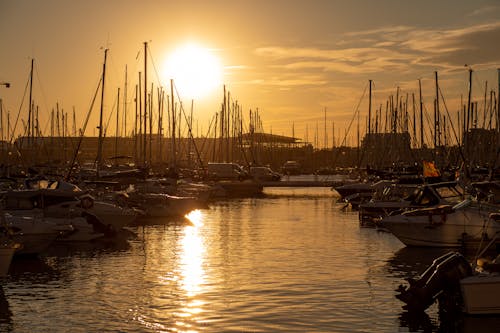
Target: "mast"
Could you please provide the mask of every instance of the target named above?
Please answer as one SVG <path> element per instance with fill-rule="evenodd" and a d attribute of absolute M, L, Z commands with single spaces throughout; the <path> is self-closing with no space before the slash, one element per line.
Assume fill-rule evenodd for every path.
<path fill-rule="evenodd" d="M 423 109 L 422 92 L 421 81 L 420 78 L 418 81 L 419 85 L 419 101 L 420 121 L 420 144 L 421 148 L 424 148 L 424 135 L 423 116 Z"/>
<path fill-rule="evenodd" d="M 487 97 L 488 81 L 485 81 L 484 99 L 483 112 L 483 119 L 482 128 L 485 128 L 486 123 L 487 111 Z"/>
<path fill-rule="evenodd" d="M 175 170 L 176 164 L 176 137 L 175 139 L 176 133 L 175 134 L 176 128 L 175 110 L 174 103 L 174 84 L 173 79 L 170 80 L 171 96 L 171 103 L 172 123 L 172 130 L 171 134 L 172 140 L 172 166 Z"/>
<path fill-rule="evenodd" d="M 232 158 L 230 155 L 230 130 L 231 106 L 230 91 L 228 91 L 227 94 L 226 113 L 225 112 L 226 117 L 225 138 L 226 138 L 225 142 L 226 156 L 226 160 L 230 162 L 232 162 Z"/>
<path fill-rule="evenodd" d="M 440 144 L 440 120 L 439 99 L 439 91 L 438 78 L 438 74 L 436 70 L 435 73 L 435 84 L 436 94 L 435 107 L 434 122 L 435 120 L 434 129 L 434 133 L 435 137 L 434 138 L 434 144 L 436 149 Z"/>
<path fill-rule="evenodd" d="M 157 159 L 161 164 L 163 161 L 162 152 L 162 147 L 163 125 L 163 97 L 164 93 L 162 87 L 158 87 L 157 89 L 158 99 L 158 151 Z"/>
<path fill-rule="evenodd" d="M 30 80 L 29 100 L 29 105 L 28 124 L 27 128 L 28 132 L 27 134 L 28 138 L 28 142 L 31 142 L 31 135 L 32 137 L 31 128 L 31 123 L 33 122 L 32 117 L 33 108 L 32 107 L 32 95 L 33 79 L 34 59 L 31 60 Z"/>
<path fill-rule="evenodd" d="M 194 101 L 192 98 L 191 103 L 190 114 L 188 126 L 190 132 L 192 128 L 193 115 Z M 188 138 L 187 156 L 188 161 L 188 165 L 191 165 L 191 142 L 192 138 Z"/>
<path fill-rule="evenodd" d="M 124 135 L 125 138 L 127 135 L 127 95 L 128 81 L 127 74 L 128 76 L 127 66 L 126 64 L 125 71 L 125 79 L 123 97 L 123 130 L 122 132 Z"/>
<path fill-rule="evenodd" d="M 394 112 L 393 115 L 393 127 L 392 131 L 393 133 L 397 133 L 398 114 L 399 95 L 399 85 L 397 88 L 395 103 L 393 103 Z M 395 109 L 394 107 L 395 104 Z"/>
<path fill-rule="evenodd" d="M 326 106 L 324 109 L 324 148 L 327 149 L 328 147 L 327 129 L 326 112 Z"/>
<path fill-rule="evenodd" d="M 120 88 L 118 88 L 117 96 L 116 121 L 115 141 L 115 153 L 114 151 L 115 159 L 115 165 L 117 162 L 118 150 L 118 146 L 119 128 L 119 119 L 120 93 Z"/>
<path fill-rule="evenodd" d="M 138 160 L 138 156 L 137 133 L 138 113 L 138 87 L 136 83 L 135 88 L 135 96 L 134 101 L 135 106 L 134 125 L 133 130 L 134 150 L 134 159 L 137 164 Z"/>
<path fill-rule="evenodd" d="M 149 98 L 149 125 L 149 155 L 148 159 L 150 167 L 152 164 L 152 142 L 153 138 L 152 133 L 153 132 L 152 128 L 153 122 L 152 123 L 153 116 L 152 118 L 153 108 L 153 96 L 154 87 L 153 89 L 153 84 L 152 82 L 150 93 L 148 94 Z"/>
<path fill-rule="evenodd" d="M 143 148 L 143 166 L 147 165 L 146 164 L 147 139 L 147 115 L 148 111 L 147 104 L 147 42 L 144 42 L 144 96 L 144 121 L 143 127 L 144 125 Z"/>
<path fill-rule="evenodd" d="M 469 83 L 467 109 L 466 124 L 465 128 L 467 132 L 469 130 L 470 122 L 471 104 L 471 100 L 472 82 L 472 68 L 469 68 Z"/>
<path fill-rule="evenodd" d="M 227 161 L 225 155 L 224 157 L 225 148 L 224 150 L 225 136 L 225 131 L 226 125 L 225 127 L 226 111 L 226 105 L 227 101 L 226 99 L 227 95 L 226 94 L 226 87 L 224 84 L 224 92 L 223 103 L 221 111 L 221 117 L 220 122 L 221 120 L 220 133 L 220 138 L 219 155 L 220 161 Z"/>
<path fill-rule="evenodd" d="M 370 136 L 371 132 L 371 122 L 372 104 L 372 81 L 370 78 L 369 83 L 369 99 L 368 116 L 368 133 Z"/>
<path fill-rule="evenodd" d="M 332 151 L 333 153 L 333 149 L 335 148 L 335 124 L 333 120 L 332 123 Z"/>
<path fill-rule="evenodd" d="M 139 79 L 137 87 L 136 85 L 137 90 L 138 102 L 137 104 L 139 108 L 139 113 L 135 116 L 137 117 L 136 122 L 136 128 L 138 128 L 137 139 L 136 139 L 138 143 L 137 160 L 139 165 L 141 164 L 141 158 L 143 150 L 142 129 L 142 96 L 141 92 L 142 78 L 142 74 L 143 73 L 139 72 Z"/>
<path fill-rule="evenodd" d="M 499 143 L 497 146 L 499 146 L 500 144 L 500 67 L 498 70 L 497 68 L 498 80 L 498 88 L 497 99 L 496 118 L 496 126 Z"/>
<path fill-rule="evenodd" d="M 103 133 L 103 112 L 105 85 L 106 62 L 108 49 L 104 49 L 104 57 L 102 77 L 101 98 L 100 112 L 99 121 L 99 127 L 98 148 L 96 164 L 97 173 L 99 176 L 99 172 L 102 164 L 102 149 L 103 141 L 102 143 L 103 137 L 102 139 Z"/>
<path fill-rule="evenodd" d="M 413 147 L 417 147 L 417 143 L 416 126 L 416 118 L 415 99 L 415 95 L 416 94 L 412 93 L 412 105 L 413 123 Z"/>
<path fill-rule="evenodd" d="M 61 135 L 60 119 L 60 115 L 59 106 L 57 102 L 56 105 L 56 121 L 57 137 L 60 137 Z"/>
<path fill-rule="evenodd" d="M 3 141 L 4 139 L 4 130 L 3 113 L 3 102 L 1 98 L 0 99 L 0 140 Z"/>
<path fill-rule="evenodd" d="M 76 115 L 75 108 L 73 105 L 73 125 L 72 127 L 73 137 L 76 137 L 77 136 L 76 123 Z"/>

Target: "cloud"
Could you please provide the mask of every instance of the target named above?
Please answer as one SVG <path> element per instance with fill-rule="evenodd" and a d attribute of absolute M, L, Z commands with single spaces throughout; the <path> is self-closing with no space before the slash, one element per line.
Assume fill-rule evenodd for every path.
<path fill-rule="evenodd" d="M 414 29 L 413 27 L 400 25 L 401 26 L 389 26 L 381 27 L 374 29 L 358 31 L 346 33 L 346 36 L 352 38 L 352 37 L 367 36 L 378 36 L 383 35 L 389 37 L 396 38 L 402 33 L 410 31 Z"/>
<path fill-rule="evenodd" d="M 500 40 L 500 21 L 495 23 L 483 24 L 457 29 L 453 29 L 442 31 L 420 31 L 412 33 L 409 40 L 404 45 L 413 50 L 418 50 L 424 53 L 424 57 L 419 61 L 423 64 L 432 64 L 444 67 L 462 66 L 465 64 L 473 64 L 477 65 L 497 63 L 500 62 L 500 48 L 496 41 Z"/>
<path fill-rule="evenodd" d="M 367 73 L 408 72 L 420 69 L 429 71 L 429 68 L 449 71 L 462 68 L 465 63 L 477 65 L 498 63 L 500 59 L 500 47 L 496 41 L 500 40 L 500 21 L 461 28 L 449 29 L 420 29 L 408 26 L 381 27 L 376 29 L 347 33 L 341 43 L 336 44 L 329 48 L 268 46 L 256 49 L 254 54 L 268 62 L 268 70 L 277 69 L 290 71 L 301 74 L 311 71 L 322 72 L 324 76 L 329 72 L 337 72 L 355 74 Z M 346 44 L 358 45 L 351 47 Z"/>
<path fill-rule="evenodd" d="M 500 11 L 500 6 L 496 5 L 490 5 L 492 6 L 487 6 L 476 9 L 467 15 L 472 17 L 474 16 L 477 16 L 482 17 L 489 14 L 498 15 L 498 14 Z"/>
<path fill-rule="evenodd" d="M 404 71 L 408 70 L 408 66 L 412 65 L 413 55 L 402 52 L 385 47 L 370 47 L 335 49 L 297 48 L 269 47 L 255 50 L 257 55 L 266 58 L 274 63 L 268 67 L 287 71 L 302 72 L 313 71 L 322 72 L 323 76 L 329 73 L 333 73 L 338 72 L 351 74 L 372 73 L 389 70 L 394 71 Z"/>

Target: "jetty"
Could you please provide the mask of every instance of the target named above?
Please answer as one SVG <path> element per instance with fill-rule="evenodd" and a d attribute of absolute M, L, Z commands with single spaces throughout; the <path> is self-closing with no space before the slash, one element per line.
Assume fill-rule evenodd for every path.
<path fill-rule="evenodd" d="M 278 181 L 265 181 L 261 182 L 263 187 L 332 187 L 341 185 L 344 182 L 337 180 L 282 180 Z"/>

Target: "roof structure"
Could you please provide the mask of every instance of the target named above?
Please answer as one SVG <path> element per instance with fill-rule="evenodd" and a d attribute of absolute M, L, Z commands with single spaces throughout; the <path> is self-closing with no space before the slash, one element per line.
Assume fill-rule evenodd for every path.
<path fill-rule="evenodd" d="M 256 141 L 262 143 L 274 143 L 289 144 L 293 144 L 302 143 L 301 139 L 292 137 L 285 136 L 266 133 L 262 133 L 258 132 L 260 133 L 246 133 L 242 134 L 242 139 L 245 141 L 252 141 L 250 140 Z"/>

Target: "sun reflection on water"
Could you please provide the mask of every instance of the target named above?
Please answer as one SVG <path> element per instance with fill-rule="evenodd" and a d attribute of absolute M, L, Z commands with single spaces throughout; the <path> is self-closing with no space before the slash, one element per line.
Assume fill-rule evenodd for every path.
<path fill-rule="evenodd" d="M 203 219 L 204 217 L 202 211 L 198 209 L 192 211 L 186 215 L 185 216 L 193 225 L 194 226 L 199 227 L 203 226 Z"/>
<path fill-rule="evenodd" d="M 196 320 L 192 316 L 202 313 L 204 302 L 198 298 L 199 294 L 204 291 L 204 277 L 205 273 L 203 268 L 203 264 L 205 249 L 202 238 L 200 234 L 200 230 L 203 225 L 203 213 L 199 210 L 194 210 L 185 217 L 193 224 L 185 227 L 183 237 L 180 239 L 181 253 L 179 269 L 180 273 L 179 282 L 181 287 L 185 292 L 186 301 L 184 305 L 177 314 L 178 320 L 176 324 L 180 330 L 184 331 L 189 328 L 190 324 L 182 321 L 185 319 Z"/>

